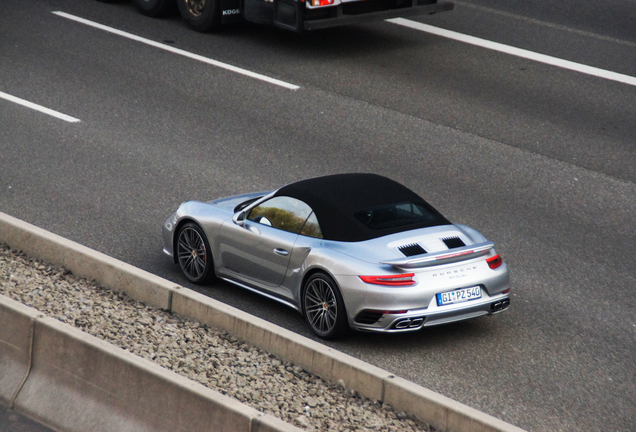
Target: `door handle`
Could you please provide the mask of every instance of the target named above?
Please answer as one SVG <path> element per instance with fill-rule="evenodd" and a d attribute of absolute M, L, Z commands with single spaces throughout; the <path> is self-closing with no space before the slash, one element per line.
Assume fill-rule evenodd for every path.
<path fill-rule="evenodd" d="M 275 253 L 282 256 L 286 256 L 290 253 L 288 251 L 283 249 L 277 248 L 275 250 L 274 248 L 274 253 Z"/>

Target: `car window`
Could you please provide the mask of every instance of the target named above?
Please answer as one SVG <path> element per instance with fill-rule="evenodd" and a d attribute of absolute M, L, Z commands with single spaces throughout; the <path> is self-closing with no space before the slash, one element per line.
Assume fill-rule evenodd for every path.
<path fill-rule="evenodd" d="M 302 235 L 321 239 L 323 238 L 322 233 L 316 215 L 312 212 L 310 216 L 307 219 L 300 233 Z"/>
<path fill-rule="evenodd" d="M 253 208 L 250 212 L 248 219 L 252 221 L 290 232 L 300 234 L 309 216 L 313 211 L 306 203 L 294 198 L 282 196 L 278 196 L 270 199 Z"/>
<path fill-rule="evenodd" d="M 373 229 L 385 229 L 399 227 L 417 223 L 428 222 L 435 220 L 436 216 L 422 205 L 417 203 L 405 202 L 404 203 L 390 204 L 359 211 L 354 213 L 354 217 L 368 228 Z"/>

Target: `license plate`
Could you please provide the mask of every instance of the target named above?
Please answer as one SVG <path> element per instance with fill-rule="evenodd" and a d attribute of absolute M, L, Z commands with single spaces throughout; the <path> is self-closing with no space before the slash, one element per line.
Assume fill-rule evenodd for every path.
<path fill-rule="evenodd" d="M 474 287 L 466 288 L 448 292 L 442 293 L 437 293 L 437 302 L 438 306 L 460 303 L 481 298 L 481 290 L 479 286 Z"/>

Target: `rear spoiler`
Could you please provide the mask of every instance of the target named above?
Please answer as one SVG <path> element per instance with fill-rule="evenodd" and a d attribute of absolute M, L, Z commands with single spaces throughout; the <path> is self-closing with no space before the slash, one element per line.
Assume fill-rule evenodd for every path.
<path fill-rule="evenodd" d="M 411 257 L 379 262 L 382 264 L 386 264 L 405 269 L 409 269 L 433 266 L 467 260 L 479 257 L 488 254 L 490 250 L 494 248 L 494 242 L 486 242 L 439 252 L 423 254 Z"/>

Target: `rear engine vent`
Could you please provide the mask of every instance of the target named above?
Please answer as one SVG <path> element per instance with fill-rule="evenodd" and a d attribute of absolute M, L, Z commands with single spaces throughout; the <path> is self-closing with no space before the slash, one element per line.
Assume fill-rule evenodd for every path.
<path fill-rule="evenodd" d="M 425 249 L 422 248 L 419 244 L 415 243 L 416 244 L 410 244 L 402 246 L 398 248 L 406 257 L 423 254 L 427 253 Z"/>
<path fill-rule="evenodd" d="M 466 246 L 464 242 L 458 237 L 450 237 L 446 238 L 441 239 L 446 245 L 449 249 L 457 248 L 461 247 Z"/>
<path fill-rule="evenodd" d="M 384 312 L 380 311 L 363 310 L 356 316 L 355 321 L 361 324 L 367 324 L 369 325 L 374 324 L 383 316 Z"/>

